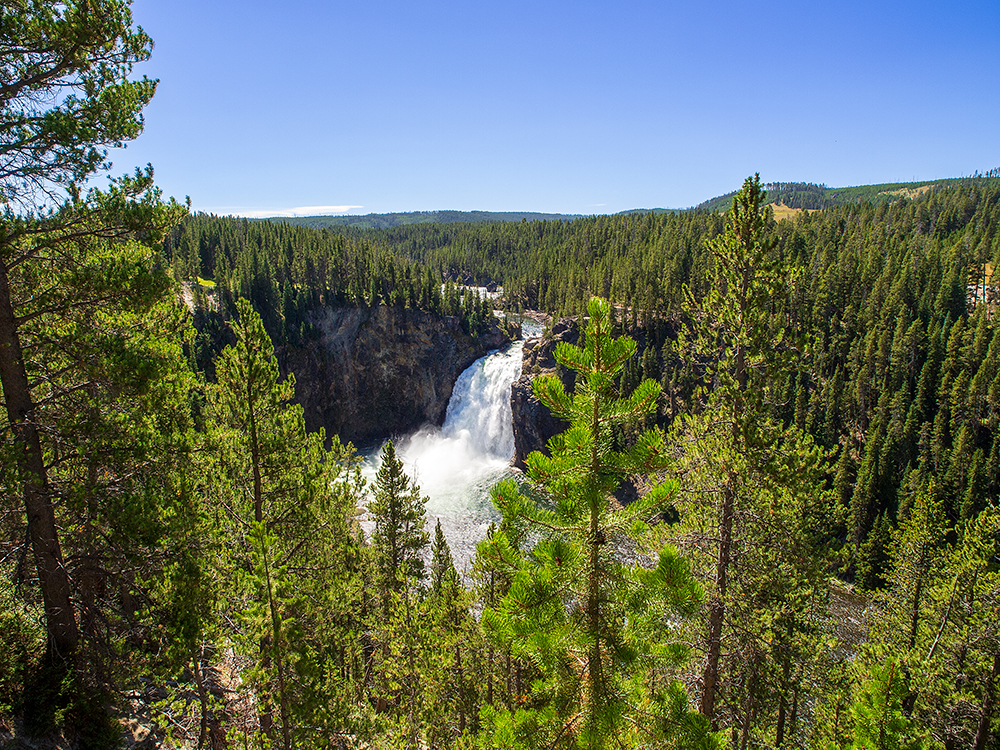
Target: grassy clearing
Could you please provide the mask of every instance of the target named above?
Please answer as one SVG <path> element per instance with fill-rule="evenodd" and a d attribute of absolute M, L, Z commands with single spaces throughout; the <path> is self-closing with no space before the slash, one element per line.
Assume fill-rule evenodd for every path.
<path fill-rule="evenodd" d="M 925 193 L 931 189 L 931 184 L 926 184 L 918 187 L 913 187 L 901 188 L 896 190 L 882 191 L 882 194 L 899 196 L 911 199 L 915 198 Z"/>
<path fill-rule="evenodd" d="M 212 289 L 216 287 L 216 283 L 212 280 L 202 278 L 197 276 L 197 283 L 201 286 L 207 288 Z"/>
<path fill-rule="evenodd" d="M 784 219 L 793 217 L 803 211 L 805 209 L 798 209 L 789 207 L 782 204 L 770 204 L 773 211 L 774 220 L 779 221 Z"/>
<path fill-rule="evenodd" d="M 806 209 L 794 208 L 778 203 L 769 204 L 773 212 L 774 220 L 779 221 L 796 216 L 804 211 L 813 212 L 821 209 Z"/>

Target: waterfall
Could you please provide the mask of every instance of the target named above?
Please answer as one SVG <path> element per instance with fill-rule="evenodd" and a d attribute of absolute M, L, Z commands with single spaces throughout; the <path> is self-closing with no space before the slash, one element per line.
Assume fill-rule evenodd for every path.
<path fill-rule="evenodd" d="M 478 456 L 501 458 L 509 461 L 514 449 L 510 396 L 511 385 L 520 375 L 522 359 L 522 343 L 518 342 L 505 351 L 492 354 L 478 360 L 461 374 L 456 382 L 447 410 L 442 435 L 464 442 L 469 453 Z"/>
<path fill-rule="evenodd" d="M 427 426 L 396 443 L 397 456 L 403 463 L 407 474 L 421 487 L 421 494 L 428 496 L 427 513 L 428 531 L 432 531 L 436 520 L 440 519 L 459 572 L 468 567 L 478 541 L 484 537 L 490 522 L 499 518 L 489 499 L 489 487 L 511 473 L 509 465 L 514 449 L 510 396 L 511 384 L 520 376 L 523 342 L 517 341 L 505 350 L 492 353 L 476 361 L 460 375 L 455 384 L 442 428 Z M 367 458 L 364 473 L 371 483 L 382 459 L 380 450 Z"/>

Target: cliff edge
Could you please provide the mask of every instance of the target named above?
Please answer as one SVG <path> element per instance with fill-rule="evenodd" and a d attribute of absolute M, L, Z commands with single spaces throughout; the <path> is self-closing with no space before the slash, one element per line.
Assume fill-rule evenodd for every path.
<path fill-rule="evenodd" d="M 279 348 L 278 355 L 283 374 L 294 373 L 296 380 L 296 399 L 303 407 L 307 430 L 320 429 L 362 447 L 386 436 L 413 431 L 425 423 L 442 424 L 455 381 L 460 373 L 479 357 L 508 343 L 510 339 L 496 324 L 476 338 L 463 331 L 456 317 L 436 315 L 425 311 L 380 305 L 374 308 L 327 308 L 313 312 L 309 319 L 319 332 L 319 338 L 299 346 Z"/>

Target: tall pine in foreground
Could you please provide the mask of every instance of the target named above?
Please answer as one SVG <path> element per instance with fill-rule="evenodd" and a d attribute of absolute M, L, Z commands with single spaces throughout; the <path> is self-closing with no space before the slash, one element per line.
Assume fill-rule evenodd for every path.
<path fill-rule="evenodd" d="M 381 463 L 372 488 L 372 498 L 367 507 L 374 522 L 371 545 L 375 589 L 379 600 L 371 612 L 371 632 L 373 639 L 368 657 L 375 684 L 368 686 L 377 712 L 384 716 L 383 732 L 395 735 L 400 743 L 408 747 L 417 747 L 420 743 L 423 692 L 420 679 L 424 650 L 420 648 L 418 600 L 426 574 L 423 556 L 429 545 L 425 508 L 428 499 L 406 473 L 391 441 L 387 441 L 382 452 Z"/>
<path fill-rule="evenodd" d="M 317 687 L 309 675 L 322 660 L 322 647 L 303 624 L 321 619 L 314 610 L 322 593 L 317 584 L 330 561 L 350 556 L 336 549 L 347 543 L 348 520 L 356 500 L 356 484 L 350 476 L 352 450 L 333 438 L 330 450 L 324 449 L 324 433 L 306 433 L 301 405 L 293 404 L 294 378 L 281 379 L 273 347 L 259 316 L 244 299 L 237 302 L 239 318 L 233 325 L 236 343 L 224 350 L 216 362 L 217 384 L 210 389 L 208 433 L 213 450 L 208 462 L 210 509 L 217 525 L 215 557 L 222 592 L 223 620 L 229 625 L 228 636 L 238 658 L 246 660 L 244 679 L 253 689 L 257 718 L 241 727 L 250 735 L 290 748 L 315 703 Z"/>
<path fill-rule="evenodd" d="M 156 81 L 131 78 L 133 65 L 147 60 L 153 43 L 133 22 L 128 0 L 5 2 L 0 10 L 0 384 L 2 391 L 0 495 L 0 536 L 11 541 L 0 557 L 0 574 L 11 581 L 9 602 L 27 614 L 24 623 L 39 622 L 46 651 L 34 665 L 26 652 L 18 660 L 26 683 L 22 710 L 27 731 L 41 733 L 60 728 L 86 748 L 114 740 L 120 729 L 108 714 L 121 680 L 131 679 L 159 638 L 146 619 L 156 606 L 153 583 L 173 553 L 171 539 L 190 510 L 177 491 L 188 453 L 187 379 L 180 354 L 181 320 L 170 298 L 169 279 L 153 268 L 154 245 L 185 211 L 174 202 L 165 203 L 152 181 L 152 169 L 111 180 L 104 189 L 80 189 L 109 170 L 108 152 L 141 134 L 143 110 L 155 91 Z"/>
<path fill-rule="evenodd" d="M 695 412 L 679 418 L 672 429 L 682 488 L 676 500 L 683 521 L 675 535 L 686 546 L 703 577 L 709 581 L 707 624 L 700 639 L 704 650 L 699 711 L 716 726 L 730 725 L 741 749 L 762 741 L 782 745 L 789 733 L 790 706 L 796 702 L 800 681 L 821 639 L 816 624 L 822 621 L 825 579 L 819 537 L 825 522 L 823 483 L 827 458 L 796 425 L 786 426 L 772 416 L 782 405 L 780 387 L 796 369 L 800 343 L 782 326 L 780 313 L 791 286 L 769 233 L 770 217 L 759 177 L 748 178 L 734 199 L 725 233 L 706 243 L 714 261 L 715 283 L 700 302 L 689 292 L 689 316 L 694 331 L 683 338 L 687 357 L 700 368 L 702 384 Z"/>
<path fill-rule="evenodd" d="M 689 747 L 711 747 L 706 723 L 686 713 L 686 695 L 660 672 L 664 662 L 675 662 L 684 652 L 670 637 L 667 623 L 674 612 L 692 610 L 701 593 L 674 549 L 664 549 L 649 568 L 624 561 L 637 540 L 676 489 L 673 482 L 662 483 L 625 509 L 610 496 L 627 475 L 649 475 L 665 467 L 666 451 L 660 431 L 645 431 L 629 451 L 613 450 L 612 429 L 638 422 L 655 408 L 660 385 L 647 379 L 626 398 L 618 398 L 615 379 L 637 348 L 632 338 L 610 336 L 610 304 L 595 297 L 588 304 L 589 320 L 584 348 L 560 342 L 555 353 L 558 363 L 577 372 L 575 393 L 567 393 L 558 377 L 540 377 L 533 383 L 537 397 L 571 426 L 548 443 L 551 458 L 535 451 L 527 460 L 529 477 L 543 487 L 546 496 L 541 505 L 526 497 L 511 480 L 494 489 L 494 502 L 503 515 L 501 528 L 479 548 L 482 557 L 515 559 L 492 551 L 491 547 L 512 547 L 511 539 L 538 539 L 528 554 L 522 557 L 505 598 L 482 615 L 487 635 L 533 667 L 540 677 L 520 700 L 529 707 L 511 715 L 487 711 L 495 739 L 511 735 L 513 725 L 523 744 L 540 746 L 602 748 L 614 739 L 626 745 L 653 740 L 675 740 Z"/>
<path fill-rule="evenodd" d="M 81 423 L 116 399 L 118 386 L 126 392 L 117 409 L 158 377 L 153 371 L 169 356 L 157 357 L 152 346 L 148 368 L 136 350 L 160 333 L 172 336 L 168 314 L 156 309 L 168 291 L 162 274 L 151 273 L 151 247 L 185 212 L 175 203 L 165 204 L 152 181 L 152 169 L 112 181 L 107 190 L 80 191 L 79 186 L 108 170 L 107 148 L 120 146 L 141 134 L 142 110 L 155 92 L 155 80 L 130 80 L 132 66 L 149 58 L 153 41 L 134 25 L 127 0 L 107 0 L 98 6 L 77 0 L 55 4 L 39 0 L 4 4 L 0 21 L 0 372 L 10 449 L 4 459 L 12 468 L 4 496 L 19 499 L 42 607 L 50 662 L 60 667 L 71 664 L 80 641 L 94 640 L 85 620 L 102 621 L 81 590 L 82 578 L 64 537 L 80 519 L 60 516 L 67 494 L 77 494 L 80 463 L 108 461 L 109 465 L 91 467 L 98 478 L 106 471 L 129 475 L 119 447 L 106 452 L 86 443 L 86 438 L 61 432 L 70 420 Z M 116 518 L 114 490 L 107 505 L 103 490 L 92 492 L 85 515 Z M 71 472 L 61 471 L 65 454 L 76 456 Z M 98 590 L 110 571 L 94 570 Z M 123 332 L 125 341 L 116 347 L 112 331 Z"/>

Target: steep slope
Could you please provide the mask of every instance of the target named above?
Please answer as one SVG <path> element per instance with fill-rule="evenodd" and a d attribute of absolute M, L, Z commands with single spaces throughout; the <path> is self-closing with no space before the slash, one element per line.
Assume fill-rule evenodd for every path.
<path fill-rule="evenodd" d="M 303 406 L 308 430 L 322 429 L 363 446 L 390 435 L 411 431 L 426 423 L 442 424 L 456 378 L 476 359 L 510 341 L 496 324 L 477 338 L 464 333 L 457 318 L 406 308 L 381 305 L 374 308 L 324 308 L 311 313 L 311 321 L 319 330 L 319 338 L 301 345 L 281 347 L 278 352 L 282 370 L 296 376 L 296 398 Z"/>

